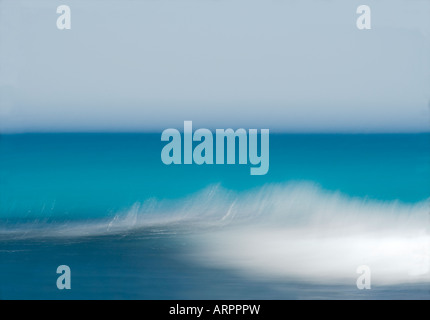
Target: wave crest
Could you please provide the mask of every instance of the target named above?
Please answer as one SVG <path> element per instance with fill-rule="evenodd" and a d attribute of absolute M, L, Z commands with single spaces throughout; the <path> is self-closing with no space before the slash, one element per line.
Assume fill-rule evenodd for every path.
<path fill-rule="evenodd" d="M 90 236 L 117 235 L 123 236 L 132 233 L 179 233 L 189 238 L 193 254 L 187 256 L 199 263 L 217 267 L 238 270 L 241 274 L 253 277 L 267 277 L 303 279 L 309 281 L 355 283 L 357 266 L 366 265 L 372 269 L 372 276 L 378 284 L 430 281 L 429 200 L 414 204 L 406 204 L 395 201 L 386 202 L 348 197 L 336 192 L 327 192 L 312 184 L 297 183 L 284 185 L 268 185 L 252 191 L 239 193 L 226 190 L 218 186 L 213 186 L 185 199 L 159 201 L 152 199 L 142 203 L 136 203 L 130 208 L 118 213 L 112 218 L 62 223 L 52 223 L 34 222 L 23 225 L 3 225 L 0 231 L 0 239 L 64 237 L 72 238 Z"/>

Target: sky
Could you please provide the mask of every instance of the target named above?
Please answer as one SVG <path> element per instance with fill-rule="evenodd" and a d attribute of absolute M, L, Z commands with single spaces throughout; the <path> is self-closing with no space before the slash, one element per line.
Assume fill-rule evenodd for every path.
<path fill-rule="evenodd" d="M 170 127 L 181 128 L 185 120 L 191 120 L 196 128 L 267 128 L 281 132 L 428 132 L 430 128 L 430 0 L 321 0 L 135 0 L 121 1 L 37 0 L 0 0 L 0 133 L 98 131 L 158 132 Z M 68 4 L 71 9 L 71 30 L 57 30 L 57 5 Z M 367 4 L 371 10 L 371 30 L 359 30 L 356 26 L 357 6 Z"/>

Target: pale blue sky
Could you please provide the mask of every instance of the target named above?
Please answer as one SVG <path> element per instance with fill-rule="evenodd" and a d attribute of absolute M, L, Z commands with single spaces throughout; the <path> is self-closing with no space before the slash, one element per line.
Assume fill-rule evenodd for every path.
<path fill-rule="evenodd" d="M 0 132 L 64 131 L 159 131 L 169 127 L 181 127 L 184 120 L 192 120 L 195 127 L 224 128 L 228 127 L 263 128 L 288 132 L 415 132 L 430 131 L 430 0 L 373 0 L 364 2 L 352 0 L 258 0 L 213 0 L 83 1 L 69 0 L 34 1 L 0 0 Z M 356 8 L 363 3 L 369 5 L 372 11 L 372 30 L 359 31 L 356 27 Z M 56 27 L 56 7 L 61 4 L 69 4 L 72 12 L 72 29 L 60 31 Z"/>

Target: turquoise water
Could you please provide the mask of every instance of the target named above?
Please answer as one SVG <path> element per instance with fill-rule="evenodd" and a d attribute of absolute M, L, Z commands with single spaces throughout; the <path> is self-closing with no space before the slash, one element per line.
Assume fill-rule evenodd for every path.
<path fill-rule="evenodd" d="M 160 141 L 160 134 L 25 134 L 20 135 L 2 135 L 0 142 L 0 173 L 1 189 L 0 218 L 52 218 L 71 219 L 101 217 L 110 215 L 151 198 L 162 199 L 178 199 L 194 193 L 210 185 L 219 184 L 229 190 L 242 191 L 252 189 L 266 184 L 293 181 L 309 181 L 317 184 L 326 190 L 337 191 L 350 196 L 383 200 L 397 200 L 408 203 L 418 202 L 429 198 L 430 182 L 430 135 L 270 135 L 270 168 L 268 174 L 263 176 L 250 176 L 249 165 L 164 165 L 159 158 L 164 142 Z"/>
<path fill-rule="evenodd" d="M 270 169 L 266 176 L 250 176 L 250 165 L 163 165 L 160 156 L 164 143 L 160 141 L 160 134 L 25 134 L 0 136 L 0 298 L 168 298 L 183 299 L 214 298 L 341 298 L 346 295 L 352 298 L 410 297 L 429 298 L 427 289 L 425 244 L 428 239 L 427 201 L 430 194 L 430 134 L 314 135 L 270 134 Z M 397 234 L 396 241 L 405 241 L 412 235 L 421 235 L 408 244 L 424 262 L 397 270 L 366 296 L 354 287 L 354 282 L 325 285 L 318 280 L 297 278 L 294 270 L 282 273 L 254 257 L 241 256 L 249 243 L 258 238 L 260 229 L 244 245 L 239 242 L 263 225 L 274 233 L 282 226 L 281 236 L 299 233 L 289 245 L 299 244 L 303 237 L 311 238 L 322 235 L 312 227 L 316 220 L 325 224 L 320 230 L 330 230 L 337 244 L 343 241 L 336 222 L 356 236 L 353 241 L 369 240 L 369 249 Z M 57 290 L 55 268 L 61 264 L 69 264 L 75 276 L 71 292 Z M 319 262 L 288 251 L 286 263 L 298 257 L 302 264 Z M 237 245 L 237 251 L 228 251 L 216 245 L 229 238 Z M 407 268 L 414 268 L 421 277 L 412 284 L 407 277 Z M 358 231 L 351 228 L 362 218 L 377 219 L 379 224 L 363 222 Z M 405 260 L 406 256 L 386 256 L 392 265 Z M 374 258 L 373 253 L 368 260 L 382 269 L 384 260 Z M 267 259 L 277 261 L 278 251 L 272 251 Z M 291 241 L 289 237 L 275 240 L 281 249 L 283 241 Z M 21 278 L 23 273 L 31 275 L 31 280 Z M 252 252 L 257 256 L 262 254 L 257 247 Z M 340 248 L 326 251 L 328 257 Z M 308 255 L 306 245 L 301 251 Z M 379 229 L 385 238 L 379 238 Z M 329 267 L 335 270 L 338 264 Z"/>

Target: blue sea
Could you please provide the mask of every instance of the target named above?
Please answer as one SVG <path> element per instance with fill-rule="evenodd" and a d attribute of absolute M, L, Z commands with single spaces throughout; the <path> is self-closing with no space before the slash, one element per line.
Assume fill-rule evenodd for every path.
<path fill-rule="evenodd" d="M 40 134 L 0 134 L 0 299 L 430 299 L 430 134 L 270 134 L 270 168 L 266 175 L 250 176 L 250 165 L 164 165 L 159 157 L 165 143 L 160 140 L 161 133 L 40 133 Z M 71 290 L 59 290 L 56 285 L 58 265 L 68 265 L 71 270 Z M 356 284 L 361 264 L 371 269 L 372 289 L 359 290 Z"/>

